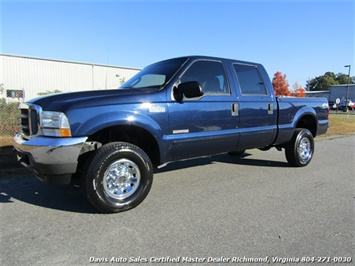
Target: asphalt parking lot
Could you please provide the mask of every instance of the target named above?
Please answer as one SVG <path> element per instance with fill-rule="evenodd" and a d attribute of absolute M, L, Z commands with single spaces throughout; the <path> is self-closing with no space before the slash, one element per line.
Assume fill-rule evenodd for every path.
<path fill-rule="evenodd" d="M 225 155 L 221 155 L 170 164 L 156 173 L 151 192 L 143 203 L 133 210 L 124 213 L 104 215 L 96 213 L 83 197 L 79 189 L 45 185 L 34 179 L 31 175 L 10 179 L 0 177 L 1 246 L 0 265 L 86 265 L 100 263 L 117 263 L 168 265 L 186 264 L 195 265 L 241 264 L 294 264 L 293 259 L 299 259 L 298 265 L 306 264 L 333 265 L 341 258 L 354 264 L 354 207 L 355 197 L 354 182 L 355 136 L 340 138 L 320 140 L 316 142 L 316 152 L 312 162 L 306 168 L 293 168 L 288 166 L 283 153 L 273 149 L 267 152 L 256 150 L 249 151 L 240 159 Z"/>

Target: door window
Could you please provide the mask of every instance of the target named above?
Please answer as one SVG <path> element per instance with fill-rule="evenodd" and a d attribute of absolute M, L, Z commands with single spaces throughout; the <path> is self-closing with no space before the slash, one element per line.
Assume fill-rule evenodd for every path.
<path fill-rule="evenodd" d="M 233 65 L 237 75 L 241 92 L 244 95 L 267 95 L 267 92 L 263 81 L 257 68 L 258 67 L 247 65 L 235 64 Z"/>
<path fill-rule="evenodd" d="M 228 83 L 224 69 L 224 68 L 221 62 L 213 61 L 204 61 L 200 60 L 202 61 L 197 61 L 192 64 L 183 75 L 181 78 L 181 82 L 195 81 L 199 82 L 205 95 L 211 95 L 230 94 Z"/>

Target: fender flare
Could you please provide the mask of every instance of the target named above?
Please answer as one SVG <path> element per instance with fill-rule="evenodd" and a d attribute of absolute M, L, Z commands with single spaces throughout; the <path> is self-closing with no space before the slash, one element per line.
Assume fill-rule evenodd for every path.
<path fill-rule="evenodd" d="M 317 115 L 316 117 L 316 112 L 312 107 L 308 106 L 305 106 L 298 110 L 294 117 L 292 124 L 293 128 L 296 129 L 299 123 L 304 117 L 309 116 L 315 121 L 315 126 L 314 131 L 311 129 L 309 129 L 312 133 L 314 135 L 316 134 L 318 126 Z"/>

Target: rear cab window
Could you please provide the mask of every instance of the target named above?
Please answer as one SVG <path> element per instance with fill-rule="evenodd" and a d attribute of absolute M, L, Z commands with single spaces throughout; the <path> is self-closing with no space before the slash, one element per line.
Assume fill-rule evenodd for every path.
<path fill-rule="evenodd" d="M 234 69 L 236 73 L 239 84 L 240 90 L 241 90 L 241 94 L 245 96 L 265 96 L 267 95 L 267 91 L 264 83 L 257 67 L 256 66 L 241 64 L 233 64 Z"/>

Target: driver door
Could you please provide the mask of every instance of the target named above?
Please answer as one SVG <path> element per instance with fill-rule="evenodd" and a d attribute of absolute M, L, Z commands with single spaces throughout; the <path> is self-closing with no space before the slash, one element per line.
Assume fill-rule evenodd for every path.
<path fill-rule="evenodd" d="M 209 60 L 196 60 L 190 64 L 186 71 L 180 77 L 181 82 L 197 81 L 201 86 L 204 94 L 201 98 L 185 99 L 180 102 L 173 101 L 169 103 L 170 129 L 170 137 L 172 141 L 173 156 L 173 160 L 177 160 L 231 151 L 236 150 L 239 138 L 238 125 L 239 121 L 238 110 L 238 106 L 235 101 L 236 97 L 231 91 L 225 69 L 221 61 Z"/>

